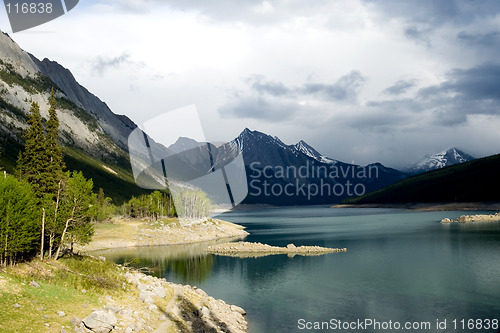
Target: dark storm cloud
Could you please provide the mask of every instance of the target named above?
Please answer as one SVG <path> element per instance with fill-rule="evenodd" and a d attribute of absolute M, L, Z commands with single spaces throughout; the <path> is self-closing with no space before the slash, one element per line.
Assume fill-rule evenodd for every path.
<path fill-rule="evenodd" d="M 425 98 L 438 98 L 452 94 L 456 99 L 465 100 L 472 100 L 476 101 L 485 100 L 492 100 L 500 102 L 500 64 L 490 63 L 467 69 L 453 69 L 448 75 L 448 79 L 442 83 L 438 85 L 425 88 L 419 91 L 419 96 Z"/>
<path fill-rule="evenodd" d="M 362 84 L 367 80 L 358 70 L 354 70 L 332 83 L 305 83 L 299 86 L 288 86 L 281 82 L 277 81 L 268 80 L 262 75 L 253 75 L 243 81 L 248 88 L 243 92 L 232 93 L 228 101 L 218 110 L 221 115 L 239 118 L 247 118 L 264 119 L 272 121 L 286 120 L 292 118 L 299 109 L 306 110 L 310 109 L 307 107 L 299 106 L 302 100 L 313 100 L 325 103 L 355 103 Z"/>
<path fill-rule="evenodd" d="M 354 70 L 343 76 L 334 83 L 332 84 L 310 83 L 305 84 L 305 85 L 297 90 L 299 92 L 306 95 L 316 95 L 331 101 L 340 101 L 355 100 L 358 94 L 360 88 L 366 79 L 359 71 Z"/>
<path fill-rule="evenodd" d="M 496 31 L 485 33 L 469 33 L 465 31 L 461 31 L 457 36 L 459 40 L 473 47 L 477 46 L 490 48 L 494 47 L 498 49 L 500 45 L 500 32 Z"/>
<path fill-rule="evenodd" d="M 416 84 L 415 80 L 399 80 L 393 85 L 387 88 L 383 91 L 384 94 L 391 95 L 400 95 L 405 93 L 411 88 L 415 86 Z"/>
<path fill-rule="evenodd" d="M 500 3 L 496 0 L 473 1 L 467 0 L 448 0 L 444 1 L 426 0 L 408 0 L 404 1 L 396 0 L 365 0 L 364 2 L 376 10 L 382 18 L 389 19 L 401 19 L 405 21 L 407 26 L 421 25 L 428 28 L 432 28 L 447 24 L 464 25 L 470 23 L 478 18 L 495 17 L 500 11 Z"/>
<path fill-rule="evenodd" d="M 459 28 L 474 23 L 482 25 L 490 18 L 495 18 L 500 12 L 500 1 L 496 0 L 473 1 L 467 0 L 447 0 L 443 1 L 427 0 L 410 0 L 406 1 L 394 0 L 364 0 L 369 7 L 374 9 L 378 17 L 379 21 L 383 23 L 395 19 L 401 21 L 401 27 L 403 35 L 409 39 L 432 48 L 433 33 L 438 29 L 444 26 L 448 26 Z M 477 44 L 481 43 L 485 46 L 491 46 L 486 43 L 499 37 L 493 35 L 475 35 L 464 32 L 457 37 L 463 41 L 468 41 Z"/>
<path fill-rule="evenodd" d="M 266 94 L 277 97 L 282 96 L 295 97 L 293 96 L 301 97 L 313 96 L 323 100 L 334 101 L 345 101 L 352 100 L 356 98 L 360 88 L 366 79 L 359 71 L 355 70 L 341 77 L 336 81 L 332 83 L 305 83 L 300 86 L 287 86 L 282 82 L 266 80 L 265 76 L 261 75 L 255 75 L 245 80 L 252 90 L 260 94 Z"/>
<path fill-rule="evenodd" d="M 280 96 L 290 94 L 292 91 L 281 82 L 271 81 L 266 81 L 265 76 L 261 75 L 255 75 L 245 81 L 249 83 L 252 89 L 260 93 L 264 93 L 269 94 L 275 96 Z"/>
<path fill-rule="evenodd" d="M 246 96 L 239 98 L 233 99 L 221 107 L 220 107 L 218 111 L 221 116 L 236 118 L 243 118 L 260 119 L 272 122 L 281 122 L 292 118 L 296 112 L 298 107 L 297 105 L 290 104 L 289 102 L 280 100 L 275 100 L 271 98 L 260 96 Z"/>
<path fill-rule="evenodd" d="M 415 86 L 415 82 L 400 81 L 383 91 L 394 93 L 394 98 L 386 100 L 374 100 L 366 102 L 354 115 L 347 117 L 346 124 L 355 128 L 377 132 L 388 132 L 402 128 L 440 126 L 446 127 L 466 124 L 472 115 L 489 115 L 500 116 L 500 64 L 494 63 L 490 63 L 466 69 L 455 69 L 447 73 L 445 80 L 439 84 L 420 88 L 413 97 L 398 98 L 399 93 L 411 87 Z"/>
<path fill-rule="evenodd" d="M 455 69 L 449 73 L 449 79 L 438 85 L 425 88 L 419 92 L 419 96 L 423 99 L 431 101 L 435 104 L 435 119 L 438 124 L 445 125 L 452 125 L 465 123 L 470 115 L 500 115 L 500 64 L 485 64 L 480 66 L 468 69 Z"/>

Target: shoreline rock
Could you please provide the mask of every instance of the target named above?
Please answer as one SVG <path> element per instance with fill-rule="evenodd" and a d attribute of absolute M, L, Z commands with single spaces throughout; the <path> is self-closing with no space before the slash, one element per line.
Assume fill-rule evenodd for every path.
<path fill-rule="evenodd" d="M 456 219 L 445 218 L 440 221 L 442 223 L 451 223 L 455 222 L 460 223 L 464 223 L 485 222 L 491 222 L 500 221 L 500 213 L 495 213 L 497 214 L 483 215 L 480 214 L 476 215 L 463 215 Z"/>
<path fill-rule="evenodd" d="M 155 333 L 173 332 L 192 333 L 212 332 L 217 333 L 231 332 L 236 333 L 246 333 L 248 329 L 248 324 L 245 318 L 246 312 L 242 308 L 235 305 L 231 305 L 207 295 L 204 291 L 193 286 L 171 283 L 162 278 L 153 277 L 121 266 L 125 279 L 134 296 L 120 297 L 105 296 L 107 305 L 102 308 L 94 309 L 82 320 L 75 317 L 70 321 L 74 332 L 81 333 L 87 332 L 102 333 L 148 331 Z"/>
<path fill-rule="evenodd" d="M 329 253 L 347 252 L 347 248 L 328 248 L 316 246 L 300 246 L 298 247 L 293 244 L 289 244 L 285 247 L 272 246 L 267 244 L 246 242 L 235 242 L 233 243 L 227 243 L 209 246 L 206 250 L 206 252 L 217 255 L 240 257 L 257 257 L 278 254 L 286 254 L 290 256 L 300 255 L 305 256 L 321 255 Z"/>

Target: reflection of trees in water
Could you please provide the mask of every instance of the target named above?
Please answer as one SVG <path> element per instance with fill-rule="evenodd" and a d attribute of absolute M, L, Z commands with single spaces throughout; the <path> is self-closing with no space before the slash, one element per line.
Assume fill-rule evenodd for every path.
<path fill-rule="evenodd" d="M 128 257 L 119 257 L 114 260 L 116 263 L 125 265 L 142 271 L 146 271 L 152 275 L 158 277 L 165 277 L 172 272 L 187 283 L 200 283 L 204 281 L 208 278 L 215 263 L 215 257 L 212 255 L 206 255 L 202 256 L 197 256 L 186 258 L 178 259 L 156 258 L 158 259 L 144 258 L 140 258 L 136 257 L 132 258 Z"/>
<path fill-rule="evenodd" d="M 214 265 L 215 261 L 214 256 L 210 255 L 206 256 L 193 257 L 183 260 L 174 260 L 170 262 L 170 269 L 178 276 L 183 278 L 183 280 L 189 283 L 199 283 L 205 281 L 209 276 Z M 162 274 L 165 275 L 168 273 L 168 269 Z"/>

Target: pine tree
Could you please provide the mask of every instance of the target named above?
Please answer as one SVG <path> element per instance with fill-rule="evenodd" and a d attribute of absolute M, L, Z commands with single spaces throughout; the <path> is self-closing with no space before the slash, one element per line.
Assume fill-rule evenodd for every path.
<path fill-rule="evenodd" d="M 57 142 L 59 127 L 59 122 L 56 110 L 56 102 L 54 90 L 52 88 L 49 100 L 49 119 L 47 122 L 46 146 L 48 163 L 48 167 L 46 171 L 46 175 L 47 193 L 54 195 L 57 193 L 58 185 L 62 178 L 62 174 L 65 167 L 61 150 Z"/>
<path fill-rule="evenodd" d="M 20 168 L 20 176 L 33 186 L 37 198 L 41 199 L 48 190 L 46 173 L 49 163 L 47 152 L 47 148 L 39 106 L 35 101 L 31 105 L 30 112 L 28 118 L 28 123 L 30 126 L 24 136 L 25 140 L 25 147 L 24 152 L 18 160 L 18 168 Z"/>

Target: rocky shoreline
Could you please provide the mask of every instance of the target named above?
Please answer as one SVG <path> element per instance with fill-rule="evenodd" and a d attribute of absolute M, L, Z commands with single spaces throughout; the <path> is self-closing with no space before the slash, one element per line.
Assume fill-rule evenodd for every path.
<path fill-rule="evenodd" d="M 441 223 L 451 223 L 455 222 L 462 223 L 485 222 L 491 222 L 500 221 L 500 213 L 495 213 L 497 214 L 483 215 L 480 214 L 476 215 L 463 215 L 456 219 L 453 219 L 445 218 L 441 220 Z"/>
<path fill-rule="evenodd" d="M 134 306 L 122 306 L 119 301 L 110 300 L 106 308 L 94 310 L 88 317 L 81 320 L 77 318 L 73 322 L 75 332 L 132 332 L 145 330 L 160 333 L 168 332 L 197 333 L 209 332 L 214 333 L 224 332 L 241 333 L 247 332 L 247 323 L 244 317 L 246 313 L 241 307 L 229 305 L 208 295 L 202 290 L 194 286 L 174 284 L 158 278 L 129 270 L 123 267 L 125 279 L 137 289 L 137 299 Z M 90 252 L 105 249 L 198 243 L 226 239 L 244 239 L 248 234 L 242 226 L 225 221 L 214 219 L 208 219 L 193 221 L 170 221 L 165 223 L 161 221 L 125 220 L 117 219 L 103 228 L 97 229 L 93 242 L 77 250 L 84 252 Z M 105 323 L 103 327 L 98 325 Z M 99 259 L 105 260 L 104 256 Z"/>
<path fill-rule="evenodd" d="M 187 332 L 198 333 L 211 332 L 216 333 L 229 332 L 242 333 L 247 332 L 248 325 L 244 317 L 247 313 L 241 308 L 215 299 L 196 287 L 187 286 L 171 283 L 165 280 L 126 269 L 122 266 L 124 276 L 135 296 L 129 296 L 125 299 L 115 298 L 108 296 L 104 298 L 106 305 L 100 309 L 95 309 L 86 317 L 82 319 L 74 317 L 71 321 L 73 331 L 79 333 L 89 332 L 99 333 L 122 332 L 128 333 L 142 331 L 146 331 L 158 333 L 171 332 Z"/>
<path fill-rule="evenodd" d="M 328 248 L 316 246 L 303 246 L 297 247 L 293 244 L 289 244 L 285 247 L 271 246 L 267 244 L 246 242 L 236 242 L 232 243 L 228 243 L 209 246 L 206 250 L 206 252 L 218 255 L 238 257 L 257 257 L 278 254 L 287 254 L 290 256 L 300 255 L 305 256 L 310 256 L 321 255 L 331 253 L 346 252 L 347 248 Z"/>

